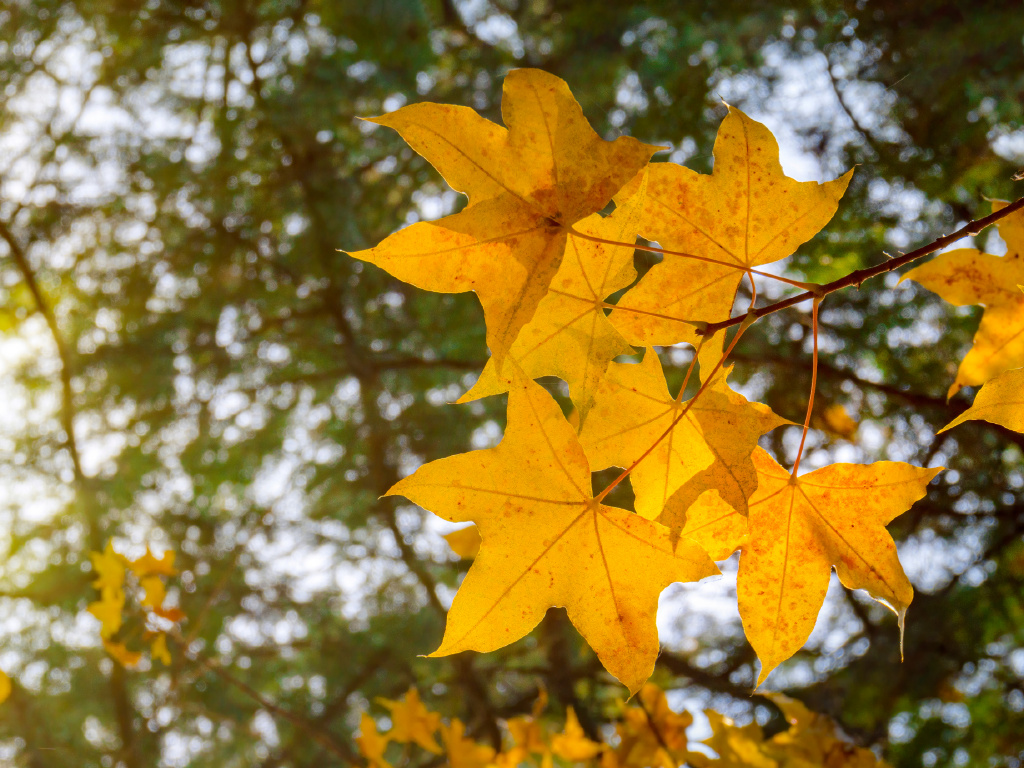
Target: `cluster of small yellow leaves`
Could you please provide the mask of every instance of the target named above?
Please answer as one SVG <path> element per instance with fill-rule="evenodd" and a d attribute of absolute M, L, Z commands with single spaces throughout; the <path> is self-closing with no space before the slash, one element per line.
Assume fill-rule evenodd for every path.
<path fill-rule="evenodd" d="M 691 714 L 672 710 L 662 689 L 648 682 L 631 703 L 619 702 L 613 733 L 609 731 L 603 741 L 588 738 L 573 709 L 569 706 L 562 730 L 554 730 L 541 719 L 549 699 L 542 689 L 530 715 L 512 718 L 504 722 L 504 739 L 500 752 L 467 736 L 465 725 L 456 718 L 445 724 L 440 714 L 427 709 L 414 687 L 400 700 L 377 699 L 390 714 L 391 728 L 381 733 L 374 717 L 363 711 L 355 743 L 369 768 L 390 768 L 394 765 L 417 764 L 416 748 L 438 757 L 434 764 L 445 764 L 454 768 L 516 768 L 523 765 L 544 768 L 570 764 L 604 768 L 676 768 L 683 765 L 707 768 L 886 768 L 871 752 L 841 739 L 832 720 L 809 711 L 802 703 L 781 695 L 769 695 L 790 723 L 790 728 L 766 740 L 757 724 L 739 727 L 715 711 L 706 711 L 713 733 L 704 743 L 718 754 L 712 757 L 706 751 L 692 750 L 685 731 L 694 722 Z M 390 744 L 405 745 L 389 751 Z"/>
<path fill-rule="evenodd" d="M 744 727 L 737 726 L 728 718 L 714 711 L 706 711 L 713 734 L 705 743 L 718 754 L 717 760 L 693 753 L 687 761 L 696 768 L 887 768 L 887 764 L 877 758 L 871 751 L 854 745 L 840 738 L 835 725 L 828 717 L 811 712 L 800 702 L 780 694 L 766 694 L 780 709 L 791 727 L 766 740 L 760 727 L 753 723 Z"/>
<path fill-rule="evenodd" d="M 374 248 L 351 254 L 423 289 L 442 292 L 475 291 L 483 307 L 492 359 L 460 402 L 509 391 L 508 428 L 499 447 L 433 461 L 390 489 L 451 522 L 476 523 L 448 536 L 456 552 L 475 561 L 456 596 L 437 655 L 497 649 L 529 633 L 550 607 L 562 607 L 609 671 L 635 694 L 651 674 L 659 647 L 655 619 L 659 593 L 672 582 L 695 581 L 718 572 L 713 562 L 742 550 L 738 592 L 745 629 L 762 662 L 760 680 L 806 641 L 819 611 L 832 567 L 850 588 L 864 588 L 902 615 L 913 594 L 884 526 L 920 497 L 933 473 L 905 465 L 836 465 L 815 479 L 794 477 L 756 452 L 759 436 L 788 421 L 731 390 L 723 336 L 704 337 L 697 332 L 729 318 L 741 280 L 763 274 L 756 267 L 780 261 L 816 234 L 834 216 L 853 172 L 823 183 L 795 181 L 782 173 L 777 142 L 767 128 L 730 106 L 715 141 L 713 173 L 704 175 L 673 163 L 648 164 L 656 148 L 625 137 L 605 142 L 591 128 L 565 82 L 540 70 L 522 69 L 507 74 L 502 101 L 504 128 L 461 106 L 413 104 L 371 121 L 395 129 L 470 201 L 461 213 L 401 229 Z M 693 344 L 703 382 L 691 400 L 670 392 L 654 345 Z M 663 260 L 637 281 L 632 252 L 638 235 L 662 245 Z M 572 421 L 533 379 L 553 375 L 567 382 L 575 410 Z M 606 494 L 627 475 L 635 493 L 635 512 L 606 506 Z M 850 437 L 857 427 L 845 412 L 825 411 L 828 429 Z M 614 467 L 625 470 L 611 486 L 595 494 L 590 472 Z M 847 513 L 862 498 L 884 497 L 859 517 Z M 641 364 L 614 361 L 646 347 Z"/>
<path fill-rule="evenodd" d="M 97 577 L 92 584 L 100 593 L 100 599 L 89 604 L 88 611 L 100 621 L 100 634 L 105 648 L 112 657 L 125 667 L 134 667 L 142 658 L 144 652 L 130 649 L 127 644 L 133 637 L 121 637 L 127 599 L 125 585 L 127 575 L 131 573 L 136 581 L 141 595 L 136 613 L 140 614 L 144 626 L 151 624 L 150 619 L 156 617 L 166 622 L 176 623 L 185 616 L 179 609 L 165 606 L 166 590 L 164 578 L 178 574 L 174 567 L 175 552 L 167 551 L 158 559 L 148 548 L 145 555 L 135 560 L 130 560 L 115 551 L 111 540 L 102 552 L 91 552 L 90 557 Z M 143 640 L 148 641 L 151 658 L 161 661 L 165 665 L 170 665 L 171 659 L 165 631 L 154 628 L 144 631 Z"/>

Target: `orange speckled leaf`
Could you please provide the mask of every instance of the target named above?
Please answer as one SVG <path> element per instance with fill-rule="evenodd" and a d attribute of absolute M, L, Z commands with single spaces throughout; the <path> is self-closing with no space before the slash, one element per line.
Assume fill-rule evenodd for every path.
<path fill-rule="evenodd" d="M 498 447 L 444 458 L 425 465 L 389 490 L 389 495 L 402 495 L 451 522 L 475 521 L 482 539 L 480 550 L 453 602 L 441 647 L 432 655 L 446 655 L 466 650 L 491 651 L 518 640 L 534 628 L 550 607 L 561 605 L 607 669 L 635 693 L 652 672 L 659 647 L 655 620 L 659 595 L 669 583 L 694 581 L 719 572 L 699 546 L 685 540 L 673 548 L 668 529 L 627 511 L 599 504 L 592 496 L 590 467 L 577 437 L 551 396 L 533 381 L 517 380 L 509 392 L 508 427 Z"/>
<path fill-rule="evenodd" d="M 984 420 L 1018 432 L 1024 432 L 1024 367 L 1004 372 L 988 382 L 979 390 L 971 407 L 939 431 L 943 432 L 970 420 Z"/>
<path fill-rule="evenodd" d="M 655 163 L 649 169 L 648 189 L 639 233 L 667 249 L 726 262 L 739 268 L 668 255 L 619 301 L 610 321 L 634 345 L 664 345 L 697 340 L 693 327 L 678 320 L 719 321 L 729 316 L 743 269 L 782 260 L 819 231 L 833 217 L 853 172 L 827 183 L 799 182 L 785 176 L 779 161 L 778 144 L 768 129 L 731 106 L 715 141 L 713 174 L 704 175 L 673 163 Z"/>
<path fill-rule="evenodd" d="M 960 306 L 981 304 L 985 309 L 972 348 L 961 362 L 955 380 L 947 392 L 950 398 L 963 387 L 980 385 L 1003 372 L 1024 365 L 1024 293 L 1017 287 L 1024 282 L 1024 211 L 1017 211 L 1002 219 L 997 226 L 1008 247 L 1007 255 L 1001 257 L 971 249 L 960 249 L 944 253 L 929 262 L 906 273 L 901 280 L 914 280 L 952 304 Z M 1009 203 L 994 200 L 993 211 L 999 211 Z"/>
<path fill-rule="evenodd" d="M 742 549 L 737 589 L 740 613 L 746 635 L 762 662 L 758 686 L 774 668 L 801 648 L 811 632 L 825 596 L 832 566 L 847 589 L 866 589 L 871 596 L 894 609 L 901 621 L 914 593 L 898 559 L 894 542 L 884 527 L 925 495 L 927 483 L 942 470 L 921 468 L 898 462 L 879 462 L 867 465 L 833 464 L 794 479 L 767 452 L 758 448 L 754 455 L 759 481 L 758 489 L 749 501 L 748 538 Z"/>
<path fill-rule="evenodd" d="M 593 131 L 564 80 L 536 69 L 518 69 L 505 77 L 502 111 L 507 130 L 462 107 L 428 103 L 414 104 L 371 121 L 394 128 L 458 190 L 470 197 L 468 209 L 434 223 L 417 223 L 390 236 L 374 248 L 350 254 L 375 264 L 400 279 L 427 290 L 442 292 L 476 291 L 485 311 L 488 345 L 500 363 L 523 326 L 530 320 L 562 261 L 568 227 L 603 208 L 615 192 L 636 175 L 658 149 L 625 136 L 608 143 Z"/>

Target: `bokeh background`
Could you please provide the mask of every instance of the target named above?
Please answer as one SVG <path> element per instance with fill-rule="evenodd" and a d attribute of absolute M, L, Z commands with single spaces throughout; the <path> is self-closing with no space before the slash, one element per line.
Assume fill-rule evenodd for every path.
<path fill-rule="evenodd" d="M 0 764 L 16 766 L 328 766 L 348 763 L 360 711 L 415 684 L 433 709 L 464 719 L 482 742 L 497 739 L 500 719 L 528 711 L 541 686 L 550 693 L 552 718 L 572 705 L 589 733 L 599 732 L 624 694 L 557 610 L 527 638 L 495 654 L 423 659 L 439 642 L 447 606 L 466 568 L 441 537 L 451 528 L 405 502 L 377 497 L 420 462 L 496 443 L 504 425 L 504 398 L 451 406 L 486 360 L 482 314 L 474 296 L 425 294 L 339 252 L 371 246 L 402 225 L 457 210 L 464 202 L 392 132 L 355 120 L 423 99 L 469 105 L 498 121 L 502 74 L 512 67 L 539 66 L 566 79 L 598 132 L 672 146 L 662 157 L 707 173 L 724 99 L 768 124 L 780 139 L 785 170 L 799 179 L 825 179 L 859 166 L 837 217 L 786 267 L 792 276 L 821 282 L 923 243 L 1024 190 L 1010 179 L 1024 164 L 1024 7 L 1011 1 L 567 2 L 552 0 L 7 0 L 0 7 L 0 661 L 15 687 L 0 711 Z M 977 421 L 937 437 L 935 432 L 970 402 L 969 390 L 947 403 L 944 394 L 980 316 L 890 277 L 832 297 L 824 308 L 820 388 L 807 465 L 888 459 L 949 467 L 922 502 L 891 525 L 916 591 L 902 665 L 893 617 L 864 596 L 833 588 L 809 646 L 768 681 L 835 718 L 856 743 L 881 749 L 894 766 L 1019 765 L 1024 753 L 1024 437 Z M 780 727 L 777 709 L 751 692 L 756 663 L 735 614 L 734 560 L 718 582 L 666 591 L 659 619 L 664 647 L 655 675 L 675 705 Z M 169 599 L 187 614 L 169 666 L 146 659 L 133 671 L 114 663 L 101 647 L 88 553 L 111 541 L 124 554 L 173 548 L 179 569 Z M 775 314 L 751 329 L 738 349 L 734 385 L 796 422 L 802 420 L 810 377 L 808 318 L 804 308 Z M 784 461 L 792 460 L 799 431 L 780 428 L 763 443 Z M 677 382 L 688 352 L 661 350 Z M 985 232 L 976 245 L 1002 254 L 999 235 Z"/>

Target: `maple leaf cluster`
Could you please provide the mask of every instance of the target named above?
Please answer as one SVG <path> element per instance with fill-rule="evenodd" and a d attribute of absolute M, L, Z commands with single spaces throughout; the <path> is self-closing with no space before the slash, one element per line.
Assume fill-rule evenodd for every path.
<path fill-rule="evenodd" d="M 130 648 L 141 633 L 141 639 L 148 642 L 151 658 L 170 666 L 171 657 L 167 642 L 167 627 L 179 622 L 184 616 L 180 609 L 164 605 L 167 593 L 165 578 L 176 575 L 177 571 L 174 567 L 175 553 L 169 550 L 157 559 L 147 546 L 145 555 L 132 561 L 114 550 L 112 542 L 108 542 L 104 551 L 89 553 L 96 576 L 92 586 L 100 592 L 100 599 L 89 604 L 87 611 L 100 621 L 100 634 L 104 647 L 113 658 L 125 667 L 135 667 L 142 659 L 144 652 Z M 138 604 L 131 612 L 134 618 L 140 619 L 139 626 L 126 627 L 125 610 L 127 599 L 125 584 L 128 573 L 133 576 L 138 588 L 127 590 L 139 594 Z"/>
<path fill-rule="evenodd" d="M 919 500 L 940 469 L 898 463 L 834 464 L 803 475 L 783 467 L 757 444 L 762 434 L 789 422 L 730 388 L 728 355 L 755 314 L 749 313 L 730 340 L 708 327 L 730 319 L 741 281 L 749 278 L 755 299 L 757 267 L 785 259 L 830 221 L 853 173 L 824 183 L 800 182 L 784 176 L 775 139 L 767 128 L 731 106 L 715 141 L 713 174 L 701 174 L 674 163 L 649 163 L 657 148 L 625 136 L 605 142 L 591 128 L 565 82 L 540 70 L 520 69 L 506 75 L 502 105 L 504 128 L 463 107 L 425 103 L 408 106 L 371 121 L 397 130 L 469 203 L 460 213 L 401 229 L 373 248 L 350 254 L 422 289 L 441 292 L 475 291 L 483 307 L 491 359 L 461 402 L 508 392 L 507 428 L 500 445 L 427 463 L 389 490 L 452 522 L 476 525 L 455 535 L 453 547 L 476 558 L 452 605 L 438 655 L 497 649 L 530 633 L 551 606 L 561 606 L 609 671 L 636 694 L 650 675 L 659 649 L 655 620 L 659 594 L 672 582 L 693 582 L 719 573 L 715 562 L 741 551 L 737 591 L 742 625 L 762 664 L 757 684 L 805 643 L 823 603 L 832 568 L 846 588 L 863 589 L 897 613 L 900 625 L 914 594 L 885 526 Z M 1003 221 L 1015 254 L 1004 259 L 962 250 L 944 255 L 908 275 L 957 303 L 986 303 L 985 321 L 950 393 L 1024 362 L 1024 294 L 1013 291 L 1024 279 L 1020 250 L 1024 228 L 1019 212 Z M 682 387 L 673 396 L 654 346 L 693 345 L 694 358 Z M 1019 373 L 1004 385 L 993 381 L 977 401 L 990 415 L 1022 388 Z M 535 378 L 556 375 L 567 383 L 576 415 L 572 424 Z M 664 255 L 638 282 L 633 254 L 639 236 L 662 247 L 640 246 Z M 628 477 L 636 496 L 635 512 L 603 504 L 607 492 Z M 595 494 L 590 473 L 612 467 L 624 469 L 612 485 Z M 701 381 L 695 396 L 682 400 L 692 373 Z M 642 362 L 614 362 L 643 348 Z M 815 365 L 817 308 L 824 292 L 815 294 Z M 798 287 L 819 288 L 776 276 Z"/>
<path fill-rule="evenodd" d="M 542 689 L 530 715 L 511 718 L 504 722 L 504 738 L 501 751 L 471 738 L 459 718 L 444 723 L 440 714 L 427 708 L 414 687 L 400 700 L 380 699 L 376 701 L 388 711 L 390 727 L 382 733 L 375 718 L 363 711 L 356 743 L 369 768 L 393 768 L 388 758 L 389 744 L 405 745 L 400 755 L 408 760 L 412 747 L 442 758 L 452 768 L 513 768 L 526 764 L 548 768 L 558 761 L 602 768 L 674 768 L 683 763 L 699 768 L 799 768 L 805 766 L 826 766 L 830 768 L 887 768 L 871 751 L 857 747 L 842 738 L 830 718 L 809 711 L 801 702 L 777 693 L 766 695 L 782 712 L 790 727 L 767 739 L 757 724 L 739 726 L 713 710 L 704 711 L 713 734 L 702 743 L 717 752 L 717 758 L 692 748 L 685 731 L 694 723 L 692 714 L 673 711 L 662 688 L 647 682 L 629 705 L 619 700 L 614 730 L 601 741 L 588 737 L 571 706 L 567 710 L 564 726 L 557 732 L 540 719 L 547 705 L 547 693 Z"/>

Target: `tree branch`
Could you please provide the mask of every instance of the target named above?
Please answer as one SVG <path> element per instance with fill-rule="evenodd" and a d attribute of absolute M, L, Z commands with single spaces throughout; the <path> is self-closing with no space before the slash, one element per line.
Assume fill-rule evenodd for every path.
<path fill-rule="evenodd" d="M 773 313 L 816 298 L 821 298 L 832 293 L 854 285 L 859 287 L 867 280 L 882 274 L 888 273 L 944 248 L 967 236 L 976 235 L 990 225 L 1019 210 L 1024 209 L 1024 196 L 998 211 L 970 222 L 953 233 L 941 237 L 928 244 L 908 253 L 875 266 L 857 270 L 841 278 L 795 296 L 752 310 L 745 315 L 736 316 L 724 321 L 704 324 L 698 332 L 707 338 L 720 331 L 743 322 L 749 317 L 756 320 Z"/>
<path fill-rule="evenodd" d="M 7 243 L 10 253 L 21 276 L 33 297 L 38 312 L 43 316 L 55 344 L 61 364 L 62 405 L 61 412 L 62 427 L 65 432 L 65 444 L 70 455 L 76 480 L 83 481 L 84 475 L 81 468 L 80 457 L 74 429 L 74 410 L 72 380 L 71 354 L 62 336 L 54 313 L 40 287 L 26 253 L 5 222 L 0 221 L 0 236 Z"/>

